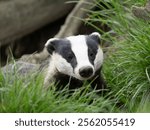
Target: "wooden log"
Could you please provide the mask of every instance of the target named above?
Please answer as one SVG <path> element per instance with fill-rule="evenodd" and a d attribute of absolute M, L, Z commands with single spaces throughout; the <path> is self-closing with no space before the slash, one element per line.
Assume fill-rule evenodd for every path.
<path fill-rule="evenodd" d="M 61 17 L 65 15 L 72 9 L 73 5 L 74 4 L 68 4 L 64 3 L 68 0 L 4 0 L 6 1 L 0 0 L 0 46 L 3 45 L 7 44 L 7 43 L 22 37 L 23 36 L 30 33 L 47 24 L 53 22 Z"/>

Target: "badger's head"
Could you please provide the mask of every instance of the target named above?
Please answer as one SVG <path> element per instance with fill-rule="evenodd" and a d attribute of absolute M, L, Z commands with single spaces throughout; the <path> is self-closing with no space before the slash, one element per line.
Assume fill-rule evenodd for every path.
<path fill-rule="evenodd" d="M 63 39 L 59 39 L 55 38 L 49 39 L 45 45 L 48 51 L 51 55 L 51 63 L 53 60 L 53 65 L 55 66 L 57 71 L 63 74 L 74 77 L 80 80 L 85 80 L 91 78 L 95 73 L 101 67 L 103 60 L 103 54 L 102 50 L 99 45 L 100 43 L 100 34 L 96 32 L 93 33 L 89 35 L 83 35 L 71 36 Z"/>

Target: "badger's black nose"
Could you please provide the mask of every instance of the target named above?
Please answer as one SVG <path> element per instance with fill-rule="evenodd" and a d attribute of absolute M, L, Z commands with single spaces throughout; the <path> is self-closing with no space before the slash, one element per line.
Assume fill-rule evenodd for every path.
<path fill-rule="evenodd" d="M 79 73 L 81 77 L 86 78 L 90 77 L 93 73 L 93 69 L 89 66 L 85 67 L 83 67 L 79 69 Z"/>

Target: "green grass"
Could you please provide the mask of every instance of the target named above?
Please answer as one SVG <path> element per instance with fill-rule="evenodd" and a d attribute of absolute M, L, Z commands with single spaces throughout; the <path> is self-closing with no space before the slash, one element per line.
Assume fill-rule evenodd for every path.
<path fill-rule="evenodd" d="M 116 0 L 106 0 L 110 2 L 110 3 L 103 2 L 102 0 L 96 0 L 97 8 L 99 10 L 93 11 L 89 11 L 89 18 L 87 23 L 96 28 L 99 32 L 103 34 L 102 38 L 104 42 L 111 42 L 111 45 L 107 51 L 106 57 L 103 66 L 103 73 L 107 83 L 109 92 L 108 92 L 103 96 L 98 96 L 95 90 L 90 90 L 89 85 L 85 84 L 82 88 L 74 90 L 76 91 L 70 95 L 69 90 L 66 88 L 60 91 L 55 91 L 55 86 L 51 86 L 47 91 L 43 90 L 43 78 L 42 74 L 32 74 L 22 77 L 16 73 L 9 73 L 5 75 L 0 71 L 0 112 L 150 112 L 150 24 L 143 20 L 137 18 L 132 15 L 131 10 L 131 5 L 144 5 L 147 0 L 128 0 L 123 2 Z M 111 34 L 102 30 L 94 25 L 95 21 L 101 24 L 107 24 L 116 34 L 116 36 L 111 36 Z M 102 2 L 105 6 L 100 5 L 99 2 Z"/>
<path fill-rule="evenodd" d="M 112 46 L 110 48 L 107 53 L 107 57 L 104 64 L 104 74 L 112 96 L 120 104 L 120 111 L 129 112 L 150 112 L 150 61 L 150 24 L 146 21 L 134 17 L 131 12 L 131 5 L 143 5 L 147 1 L 143 0 L 139 1 L 140 0 L 130 0 L 123 2 L 121 2 L 110 0 L 110 4 L 103 3 L 108 9 L 104 8 L 103 10 L 99 11 L 100 10 L 91 12 L 91 16 L 89 21 L 92 25 L 96 20 L 103 24 L 107 24 L 116 34 L 114 38 L 108 33 L 103 32 L 100 28 L 96 28 L 103 33 L 103 41 L 111 41 Z M 99 8 L 102 8 L 101 5 L 98 5 Z M 98 0 L 96 1 L 102 1 Z"/>
<path fill-rule="evenodd" d="M 31 74 L 21 78 L 18 74 L 13 74 L 9 73 L 9 75 L 4 76 L 1 72 L 0 77 L 0 112 L 104 112 L 111 111 L 112 107 L 110 101 L 101 97 L 99 97 L 96 93 L 96 91 L 90 91 L 89 86 L 89 85 L 83 87 L 79 89 L 76 89 L 74 93 L 70 94 L 70 91 L 66 88 L 60 91 L 55 91 L 55 86 L 50 86 L 53 88 L 46 90 L 43 89 L 43 79 L 42 74 L 36 75 L 38 74 Z M 13 80 L 12 82 L 12 78 L 14 78 Z"/>

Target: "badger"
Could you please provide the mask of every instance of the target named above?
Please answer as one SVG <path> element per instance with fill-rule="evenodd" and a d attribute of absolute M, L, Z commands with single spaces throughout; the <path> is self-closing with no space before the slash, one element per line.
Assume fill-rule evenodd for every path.
<path fill-rule="evenodd" d="M 93 88 L 100 89 L 102 89 L 106 87 L 105 83 L 101 75 L 101 72 L 103 60 L 103 52 L 100 46 L 101 39 L 101 35 L 97 32 L 94 32 L 88 35 L 81 35 L 71 36 L 64 38 L 52 38 L 47 41 L 45 45 L 45 46 L 47 50 L 50 55 L 50 59 L 48 68 L 46 72 L 47 72 L 44 82 L 44 86 L 48 86 L 53 83 L 57 83 L 57 86 L 68 86 L 70 90 L 71 89 L 74 89 L 82 86 L 84 82 L 85 81 L 89 82 Z"/>

